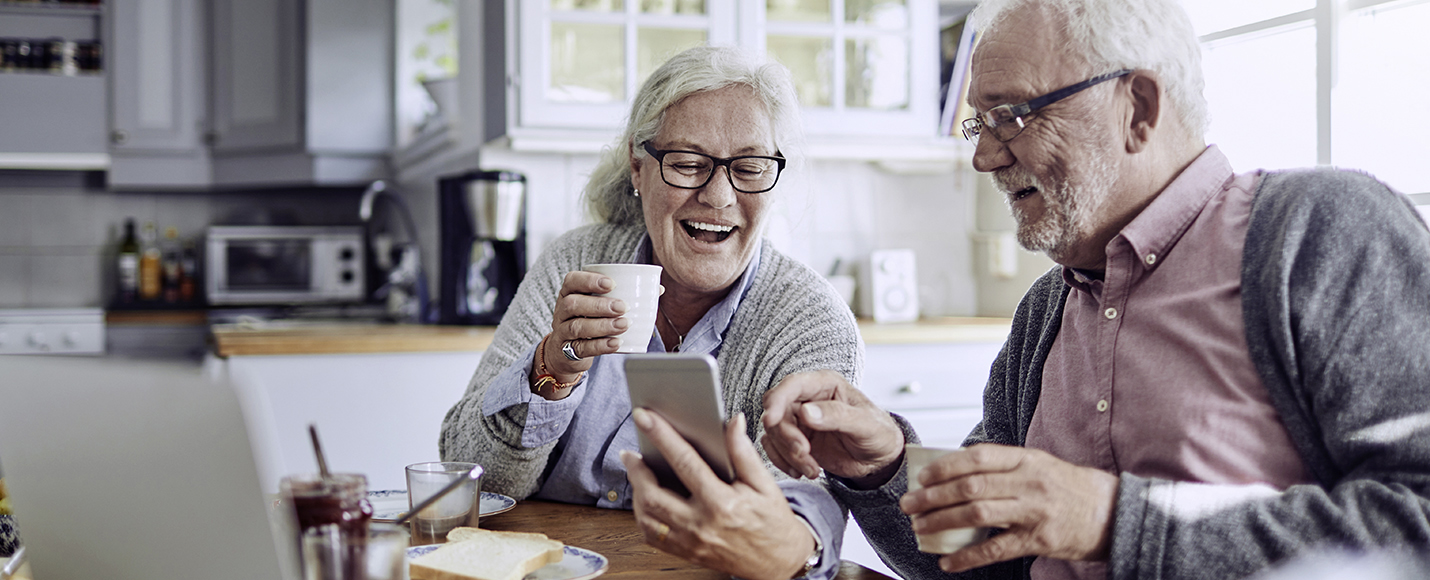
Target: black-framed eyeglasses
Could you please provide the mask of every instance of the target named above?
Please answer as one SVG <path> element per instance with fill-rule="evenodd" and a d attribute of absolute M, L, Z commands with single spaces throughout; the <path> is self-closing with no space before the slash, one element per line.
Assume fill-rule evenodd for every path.
<path fill-rule="evenodd" d="M 965 138 L 976 145 L 981 135 L 986 131 L 1002 142 L 1007 142 L 1019 135 L 1025 126 L 1024 117 L 1056 102 L 1103 82 L 1124 76 L 1133 72 L 1130 68 L 1094 77 L 1085 81 L 1056 90 L 1023 103 L 1001 105 L 962 121 L 962 131 Z"/>
<path fill-rule="evenodd" d="M 724 166 L 730 183 L 735 190 L 745 193 L 761 193 L 773 189 L 786 163 L 786 158 L 775 156 L 739 156 L 728 158 L 718 158 L 692 151 L 655 149 L 648 140 L 641 145 L 660 165 L 662 178 L 669 186 L 685 189 L 696 189 L 706 186 L 719 166 Z"/>

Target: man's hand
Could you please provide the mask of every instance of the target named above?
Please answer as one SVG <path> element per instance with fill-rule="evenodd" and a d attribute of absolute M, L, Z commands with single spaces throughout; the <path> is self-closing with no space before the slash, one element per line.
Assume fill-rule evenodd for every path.
<path fill-rule="evenodd" d="M 952 528 L 979 527 L 1004 528 L 1008 531 L 940 558 L 940 565 L 944 571 L 957 572 L 1025 556 L 1044 556 L 1067 560 L 1106 560 L 1110 545 L 1112 516 L 1118 488 L 1118 477 L 1100 470 L 1076 466 L 1041 451 L 1017 447 L 982 444 L 941 457 L 920 472 L 920 481 L 926 488 L 906 494 L 900 501 L 901 510 L 911 515 L 915 533 L 930 533 Z"/>
<path fill-rule="evenodd" d="M 634 411 L 635 425 L 656 446 L 691 494 L 688 499 L 660 486 L 653 471 L 648 468 L 639 454 L 622 450 L 621 457 L 634 490 L 634 512 L 648 544 L 701 565 L 742 578 L 784 580 L 794 577 L 814 549 L 814 539 L 793 511 L 746 434 L 746 423 L 743 413 L 728 421 L 724 432 L 737 480 L 729 484 L 719 479 L 691 445 L 657 414 L 637 407 Z"/>
<path fill-rule="evenodd" d="M 897 471 L 905 442 L 903 433 L 890 415 L 878 407 L 837 373 L 830 371 L 811 371 L 789 375 L 765 395 L 763 421 L 766 431 L 761 442 L 773 464 L 792 476 L 817 478 L 821 467 L 830 473 L 852 480 L 859 488 L 873 488 L 883 484 Z"/>

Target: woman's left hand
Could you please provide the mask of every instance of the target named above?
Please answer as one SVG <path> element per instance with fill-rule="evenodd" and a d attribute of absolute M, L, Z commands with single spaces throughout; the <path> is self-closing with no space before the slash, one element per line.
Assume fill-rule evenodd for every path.
<path fill-rule="evenodd" d="M 648 544 L 703 566 L 743 578 L 786 580 L 795 576 L 815 547 L 814 539 L 794 512 L 745 433 L 746 423 L 743 413 L 726 423 L 725 436 L 736 475 L 735 482 L 727 484 L 716 475 L 694 449 L 658 414 L 639 408 L 634 410 L 635 423 L 660 451 L 692 495 L 686 499 L 660 485 L 639 454 L 627 450 L 620 453 L 634 491 L 634 512 Z"/>

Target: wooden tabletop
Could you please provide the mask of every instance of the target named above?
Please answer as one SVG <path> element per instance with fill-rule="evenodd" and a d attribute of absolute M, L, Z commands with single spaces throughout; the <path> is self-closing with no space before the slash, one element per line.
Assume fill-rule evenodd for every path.
<path fill-rule="evenodd" d="M 603 577 L 623 580 L 660 579 L 692 579 L 727 580 L 729 575 L 699 566 L 647 545 L 631 511 L 610 509 L 525 499 L 508 512 L 482 518 L 479 525 L 487 530 L 539 532 L 566 544 L 596 552 L 609 559 L 609 568 Z M 842 580 L 890 580 L 887 576 L 852 562 L 844 561 L 836 578 Z"/>

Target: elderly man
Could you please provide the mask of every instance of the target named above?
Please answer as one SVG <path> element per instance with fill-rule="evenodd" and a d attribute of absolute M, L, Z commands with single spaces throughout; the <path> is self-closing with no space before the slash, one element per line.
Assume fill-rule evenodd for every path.
<path fill-rule="evenodd" d="M 976 145 L 974 164 L 1006 192 L 1023 246 L 1046 253 L 1061 265 L 1037 280 L 1018 308 L 1008 341 L 990 371 L 983 421 L 967 439 L 968 449 L 943 457 L 920 475 L 924 489 L 909 493 L 902 451 L 915 434 L 832 373 L 798 375 L 767 393 L 763 444 L 777 466 L 813 478 L 822 470 L 888 564 L 908 578 L 964 571 L 986 578 L 1241 578 L 1300 554 L 1322 549 L 1425 548 L 1430 538 L 1430 234 L 1406 199 L 1365 174 L 1327 170 L 1236 173 L 1217 147 L 1205 145 L 1199 49 L 1187 18 L 1174 0 L 984 0 L 974 17 L 984 35 L 973 57 L 970 103 L 978 113 L 963 128 Z M 998 528 L 993 537 L 942 557 L 916 552 L 912 534 L 962 527 Z M 666 455 L 692 456 L 656 424 Z M 1275 94 L 1250 105 L 1276 115 Z M 684 472 L 704 478 L 696 460 Z"/>

